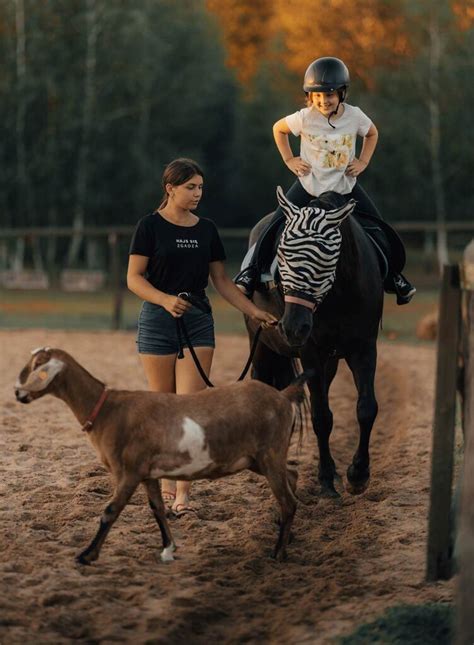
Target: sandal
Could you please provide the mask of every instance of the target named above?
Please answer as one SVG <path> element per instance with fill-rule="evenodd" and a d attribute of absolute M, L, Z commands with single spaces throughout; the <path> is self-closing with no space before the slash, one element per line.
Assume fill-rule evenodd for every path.
<path fill-rule="evenodd" d="M 170 509 L 171 509 L 172 505 L 174 502 L 176 497 L 175 493 L 170 491 L 162 490 L 161 493 L 164 502 L 166 506 Z"/>
<path fill-rule="evenodd" d="M 197 512 L 195 508 L 189 505 L 185 504 L 177 504 L 176 506 L 171 509 L 173 513 L 175 518 L 179 518 L 184 516 L 185 515 L 193 513 L 197 516 Z"/>

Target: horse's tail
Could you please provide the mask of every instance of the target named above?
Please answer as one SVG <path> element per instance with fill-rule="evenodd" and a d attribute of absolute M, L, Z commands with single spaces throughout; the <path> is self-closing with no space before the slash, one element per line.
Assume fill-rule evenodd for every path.
<path fill-rule="evenodd" d="M 296 377 L 286 388 L 281 391 L 281 394 L 287 398 L 292 402 L 300 404 L 304 402 L 306 398 L 304 387 L 306 383 L 314 374 L 314 370 L 309 369 L 303 372 Z"/>
<path fill-rule="evenodd" d="M 281 393 L 283 395 L 294 404 L 295 412 L 293 424 L 291 432 L 291 436 L 296 432 L 298 435 L 298 447 L 301 448 L 303 439 L 303 432 L 305 423 L 305 413 L 309 412 L 308 400 L 304 388 L 306 383 L 314 374 L 314 370 L 310 369 L 305 371 L 297 376 Z"/>
<path fill-rule="evenodd" d="M 282 390 L 290 385 L 298 375 L 298 369 L 295 359 L 281 355 L 272 350 L 261 341 L 257 346 L 253 359 L 252 378 L 263 382 L 274 387 L 279 390 Z"/>

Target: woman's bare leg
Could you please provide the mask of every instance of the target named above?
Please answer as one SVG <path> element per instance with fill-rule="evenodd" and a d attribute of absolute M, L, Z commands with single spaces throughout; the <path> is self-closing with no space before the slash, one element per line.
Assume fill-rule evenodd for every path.
<path fill-rule="evenodd" d="M 193 393 L 207 388 L 199 373 L 189 350 L 184 349 L 184 358 L 176 361 L 175 375 L 176 377 L 176 394 L 184 394 Z M 172 508 L 183 508 L 189 506 L 189 494 L 191 482 L 183 481 L 178 481 L 176 484 L 176 498 Z M 205 373 L 209 377 L 214 351 L 212 347 L 198 347 L 194 350 Z"/>
<path fill-rule="evenodd" d="M 147 354 L 139 354 L 142 363 L 149 388 L 152 391 L 167 393 L 172 393 L 176 392 L 175 370 L 176 360 L 176 354 L 166 355 L 162 356 Z"/>

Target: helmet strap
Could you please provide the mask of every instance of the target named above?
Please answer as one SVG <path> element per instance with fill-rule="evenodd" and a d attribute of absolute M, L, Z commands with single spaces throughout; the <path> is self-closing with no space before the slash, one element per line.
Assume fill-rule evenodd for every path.
<path fill-rule="evenodd" d="M 339 107 L 340 106 L 342 102 L 340 94 L 338 92 L 339 101 L 337 106 L 335 110 L 331 112 L 327 119 L 329 125 L 334 129 L 336 129 L 336 126 L 333 125 L 330 120 L 333 115 L 337 114 Z"/>

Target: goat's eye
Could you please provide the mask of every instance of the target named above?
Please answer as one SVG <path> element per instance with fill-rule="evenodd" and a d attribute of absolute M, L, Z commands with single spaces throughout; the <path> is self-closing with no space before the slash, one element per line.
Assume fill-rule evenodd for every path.
<path fill-rule="evenodd" d="M 26 367 L 20 372 L 19 377 L 20 384 L 26 382 L 28 376 L 30 372 L 30 368 Z"/>

